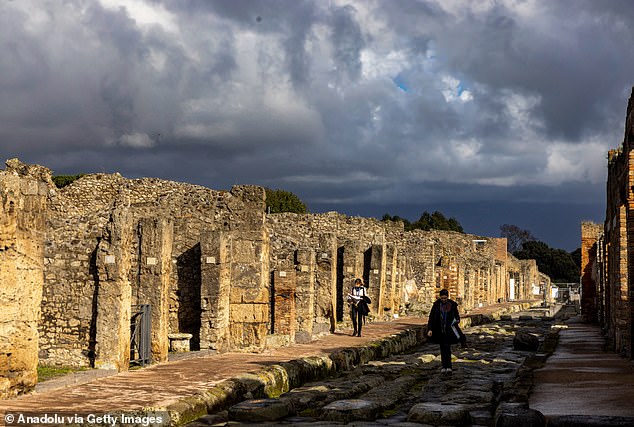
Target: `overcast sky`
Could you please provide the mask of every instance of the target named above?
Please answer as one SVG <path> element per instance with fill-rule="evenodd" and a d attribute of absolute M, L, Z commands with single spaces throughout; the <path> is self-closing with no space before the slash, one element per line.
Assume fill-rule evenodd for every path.
<path fill-rule="evenodd" d="M 385 212 L 415 220 L 426 210 L 455 217 L 470 233 L 499 237 L 499 226 L 507 222 L 524 228 L 554 247 L 572 250 L 580 245 L 580 220 L 604 221 L 606 152 L 622 143 L 625 111 L 634 80 L 634 4 L 628 0 L 473 0 L 313 0 L 127 0 L 0 0 L 0 161 L 14 157 L 51 168 L 56 175 L 95 172 L 119 172 L 128 178 L 155 177 L 198 184 L 217 189 L 228 189 L 234 184 L 256 184 L 295 192 L 314 213 L 333 210 L 352 215 L 381 217 Z"/>

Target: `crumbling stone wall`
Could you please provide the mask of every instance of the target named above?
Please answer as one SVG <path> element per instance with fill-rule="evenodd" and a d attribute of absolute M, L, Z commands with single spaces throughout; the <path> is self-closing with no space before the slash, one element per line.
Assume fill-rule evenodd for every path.
<path fill-rule="evenodd" d="M 314 215 L 276 214 L 267 216 L 267 227 L 271 236 L 271 268 L 274 282 L 280 271 L 284 271 L 284 279 L 278 278 L 285 288 L 293 288 L 289 283 L 300 269 L 299 252 L 306 247 L 315 247 L 318 236 L 325 231 L 335 236 L 337 248 L 335 285 L 328 281 L 315 286 L 315 299 L 336 307 L 336 321 L 347 321 L 347 308 L 343 298 L 356 277 L 362 277 L 368 286 L 368 293 L 373 302 L 370 317 L 384 321 L 403 314 L 426 315 L 441 288 L 448 289 L 465 311 L 509 298 L 508 255 L 506 251 L 506 239 L 488 238 L 452 232 L 414 230 L 405 233 L 402 223 L 384 223 L 371 218 L 351 218 L 335 213 Z M 532 286 L 539 283 L 536 264 L 515 260 L 514 264 L 516 272 L 515 285 L 517 289 L 516 299 L 526 298 L 533 299 Z M 318 333 L 320 328 L 311 327 L 309 322 L 303 322 L 295 335 Z M 318 314 L 320 309 L 314 309 L 315 322 L 324 321 Z M 336 300 L 332 302 L 333 289 L 336 289 Z M 302 315 L 302 310 L 298 310 L 298 316 Z M 294 274 L 286 274 L 291 269 Z"/>
<path fill-rule="evenodd" d="M 371 282 L 369 262 L 364 270 L 364 260 L 372 257 L 372 245 L 381 244 L 384 240 L 384 228 L 374 219 L 355 217 L 349 217 L 333 212 L 325 214 L 275 214 L 267 215 L 267 226 L 271 241 L 271 270 L 284 271 L 291 268 L 301 273 L 303 280 L 297 287 L 303 290 L 302 302 L 298 314 L 302 321 L 298 323 L 298 335 L 303 340 L 309 340 L 312 336 L 334 331 L 336 322 L 344 319 L 344 296 L 352 286 L 355 278 L 362 278 L 370 290 L 379 290 L 379 283 Z M 313 295 L 313 301 L 308 301 L 306 289 Z M 311 315 L 315 321 L 309 320 Z M 314 276 L 314 283 L 306 283 L 312 281 Z"/>
<path fill-rule="evenodd" d="M 123 266 L 120 291 L 127 305 L 152 303 L 152 350 L 155 361 L 165 360 L 167 353 L 167 332 L 185 332 L 193 335 L 192 349 L 201 348 L 201 330 L 208 330 L 208 325 L 202 325 L 203 299 L 209 297 L 204 291 L 201 272 L 204 261 L 200 243 L 202 234 L 212 231 L 221 231 L 229 234 L 252 231 L 261 236 L 264 219 L 264 191 L 257 186 L 235 186 L 231 192 L 211 190 L 203 187 L 155 179 L 128 180 L 118 175 L 95 174 L 86 176 L 59 191 L 52 197 L 45 255 L 45 294 L 42 308 L 44 315 L 41 327 L 41 357 L 44 363 L 82 366 L 103 364 L 121 369 L 127 364 L 124 356 L 117 356 L 117 362 L 102 358 L 103 343 L 97 342 L 99 311 L 109 309 L 100 304 L 101 286 L 108 281 L 108 270 L 100 268 L 108 255 L 101 251 L 108 227 L 119 227 L 124 245 L 121 249 Z M 116 207 L 127 204 L 129 218 L 122 224 L 112 214 Z M 126 319 L 130 311 L 129 307 L 120 313 Z M 212 345 L 208 339 L 202 345 Z M 110 319 L 117 322 L 127 320 Z"/>
<path fill-rule="evenodd" d="M 412 257 L 411 267 L 407 269 L 408 281 L 410 288 L 413 282 L 417 283 L 418 295 L 410 305 L 414 310 L 426 313 L 437 296 L 439 290 L 444 288 L 450 290 L 450 296 L 460 302 L 462 310 L 470 310 L 477 307 L 508 299 L 504 292 L 504 286 L 508 281 L 506 274 L 506 239 L 488 238 L 454 232 L 438 231 L 414 231 L 408 236 L 404 252 Z"/>
<path fill-rule="evenodd" d="M 634 278 L 634 194 L 632 190 L 634 183 L 634 107 L 634 88 L 627 107 L 624 139 L 620 148 L 608 151 L 608 176 L 606 194 L 606 217 L 603 226 L 603 235 L 596 241 L 602 246 L 598 248 L 597 273 L 599 302 L 600 308 L 598 317 L 607 331 L 607 338 L 613 348 L 618 352 L 634 357 L 632 349 L 634 345 L 632 332 L 634 287 L 632 283 Z M 586 233 L 592 233 L 595 229 L 589 229 Z M 585 301 L 587 309 L 589 304 Z"/>
<path fill-rule="evenodd" d="M 38 347 L 38 326 L 43 284 L 43 251 L 47 196 L 53 187 L 49 170 L 43 167 L 22 164 L 16 158 L 6 162 L 7 169 L 0 173 L 0 398 L 10 397 L 31 390 L 37 381 Z"/>
<path fill-rule="evenodd" d="M 509 299 L 516 300 L 523 300 L 534 299 L 538 297 L 539 293 L 543 292 L 544 283 L 544 279 L 540 274 L 535 260 L 520 260 L 509 254 L 509 264 L 508 268 L 510 277 L 515 279 L 515 289 L 513 293 L 509 288 Z M 548 283 L 545 287 L 550 288 L 550 282 L 548 278 Z"/>

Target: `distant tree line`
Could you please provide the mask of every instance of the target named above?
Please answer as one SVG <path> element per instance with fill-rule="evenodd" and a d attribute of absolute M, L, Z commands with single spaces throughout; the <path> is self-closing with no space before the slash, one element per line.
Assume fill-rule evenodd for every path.
<path fill-rule="evenodd" d="M 429 212 L 425 211 L 417 221 L 413 222 L 398 216 L 392 216 L 386 213 L 382 218 L 381 221 L 394 221 L 392 222 L 400 221 L 404 223 L 404 230 L 409 231 L 418 229 L 427 231 L 432 230 L 439 230 L 454 231 L 464 233 L 463 227 L 461 225 L 454 217 L 446 218 L 441 212 L 437 211 L 430 214 Z"/>
<path fill-rule="evenodd" d="M 560 283 L 575 283 L 579 282 L 581 271 L 581 251 L 579 247 L 571 253 L 561 249 L 550 248 L 546 243 L 537 240 L 528 230 L 524 230 L 514 225 L 505 224 L 500 227 L 501 233 L 501 237 L 506 237 L 508 244 L 508 251 L 512 253 L 517 259 L 535 259 L 540 272 L 549 276 L 553 282 Z"/>
<path fill-rule="evenodd" d="M 70 184 L 80 178 L 86 175 L 85 173 L 81 173 L 83 174 L 71 175 L 63 175 L 53 176 L 52 179 L 57 188 L 62 188 Z"/>

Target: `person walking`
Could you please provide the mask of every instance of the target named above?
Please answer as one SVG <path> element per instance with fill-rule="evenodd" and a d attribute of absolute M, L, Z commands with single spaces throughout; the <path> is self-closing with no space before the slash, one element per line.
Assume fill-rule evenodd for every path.
<path fill-rule="evenodd" d="M 457 303 L 449 298 L 449 291 L 443 288 L 439 293 L 439 297 L 433 304 L 429 317 L 427 327 L 427 336 L 434 342 L 440 345 L 441 361 L 442 366 L 441 371 L 442 374 L 452 374 L 451 345 L 458 343 L 461 339 L 457 327 L 460 320 Z"/>
<path fill-rule="evenodd" d="M 353 336 L 360 337 L 363 323 L 364 323 L 364 316 L 368 314 L 369 310 L 367 300 L 368 300 L 366 288 L 363 286 L 363 282 L 360 278 L 356 278 L 354 284 L 354 285 L 347 297 L 347 300 L 351 309 L 350 313 L 351 315 L 353 326 Z"/>

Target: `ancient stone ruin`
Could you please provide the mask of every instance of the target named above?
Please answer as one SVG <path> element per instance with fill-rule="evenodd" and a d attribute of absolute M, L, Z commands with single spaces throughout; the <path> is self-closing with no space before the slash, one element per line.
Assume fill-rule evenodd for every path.
<path fill-rule="evenodd" d="M 53 185 L 49 169 L 24 164 L 13 158 L 0 173 L 0 283 L 0 397 L 12 396 L 32 389 L 37 381 L 37 364 L 126 370 L 136 360 L 154 363 L 167 361 L 171 340 L 173 349 L 258 352 L 273 347 L 309 341 L 322 334 L 329 334 L 349 320 L 344 298 L 355 277 L 362 277 L 372 300 L 370 320 L 386 321 L 402 315 L 425 315 L 440 289 L 447 288 L 465 311 L 499 301 L 543 299 L 550 295 L 550 279 L 539 272 L 533 260 L 517 260 L 506 251 L 506 240 L 451 232 L 404 231 L 402 223 L 384 223 L 371 218 L 348 217 L 334 212 L 323 214 L 265 214 L 265 189 L 254 186 L 235 186 L 229 191 L 218 191 L 194 185 L 149 178 L 131 180 L 116 174 L 91 174 L 59 190 Z"/>
<path fill-rule="evenodd" d="M 608 151 L 608 177 L 606 195 L 606 216 L 603 224 L 595 224 L 588 222 L 582 224 L 582 315 L 589 320 L 597 320 L 605 329 L 609 344 L 616 352 L 634 359 L 634 336 L 632 330 L 634 323 L 634 247 L 634 88 L 627 107 L 624 138 L 621 147 Z"/>

